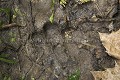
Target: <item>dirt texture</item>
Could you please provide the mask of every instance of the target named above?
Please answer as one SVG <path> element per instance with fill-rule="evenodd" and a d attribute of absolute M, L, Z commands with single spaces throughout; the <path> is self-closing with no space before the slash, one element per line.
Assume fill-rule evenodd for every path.
<path fill-rule="evenodd" d="M 36 80 L 67 80 L 68 76 L 73 73 L 77 70 L 80 69 L 80 80 L 94 80 L 94 78 L 91 73 L 90 71 L 98 71 L 105 70 L 105 68 L 111 68 L 115 66 L 115 59 L 110 56 L 109 57 L 105 51 L 106 51 L 101 42 L 99 36 L 98 32 L 102 32 L 109 33 L 113 31 L 115 31 L 119 29 L 120 21 L 119 9 L 120 9 L 119 5 L 120 5 L 119 0 L 96 0 L 92 2 L 81 4 L 75 0 L 69 0 L 67 1 L 67 5 L 64 7 L 59 4 L 59 0 L 56 0 L 55 5 L 55 18 L 53 23 L 52 24 L 49 22 L 49 18 L 52 12 L 51 9 L 51 0 L 0 0 L 0 7 L 4 8 L 8 8 L 15 9 L 16 7 L 20 10 L 22 14 L 26 14 L 23 16 L 19 15 L 16 20 L 17 23 L 23 27 L 15 27 L 4 29 L 0 31 L 0 54 L 10 54 L 10 59 L 15 59 L 18 63 L 13 65 L 4 63 L 5 62 L 0 62 L 0 78 L 4 75 L 9 75 L 12 79 L 13 80 L 19 80 L 21 76 L 22 77 L 23 77 L 27 80 L 31 80 L 32 77 Z M 12 38 L 15 38 L 15 41 L 11 41 Z M 0 13 L 0 17 L 5 15 L 1 14 Z"/>

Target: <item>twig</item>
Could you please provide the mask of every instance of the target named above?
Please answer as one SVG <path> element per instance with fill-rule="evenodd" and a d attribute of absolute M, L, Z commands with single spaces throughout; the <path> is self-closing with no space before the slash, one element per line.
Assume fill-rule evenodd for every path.
<path fill-rule="evenodd" d="M 15 27 L 22 27 L 16 23 L 10 23 L 12 24 L 2 25 L 4 26 L 0 27 L 0 30 L 3 29 Z"/>

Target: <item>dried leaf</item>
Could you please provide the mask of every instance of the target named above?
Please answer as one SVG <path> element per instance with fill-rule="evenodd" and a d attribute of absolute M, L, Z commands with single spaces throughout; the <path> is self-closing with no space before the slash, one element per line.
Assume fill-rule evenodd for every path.
<path fill-rule="evenodd" d="M 91 72 L 93 75 L 95 79 L 96 80 L 120 80 L 120 67 L 116 62 L 116 64 L 114 68 L 109 68 L 104 71 L 91 71 Z"/>
<path fill-rule="evenodd" d="M 120 30 L 119 30 L 115 32 L 110 33 L 112 34 L 103 33 L 99 33 L 100 37 L 101 40 L 103 45 L 106 49 L 106 51 L 108 54 L 109 55 L 115 57 L 115 58 L 120 59 L 120 44 L 119 46 L 120 42 L 120 36 L 119 38 L 120 33 Z M 104 71 L 91 71 L 91 72 L 93 75 L 95 79 L 96 80 L 120 80 L 120 63 L 119 65 L 120 61 L 120 60 L 118 60 L 117 63 L 116 63 L 114 68 L 109 68 Z"/>
<path fill-rule="evenodd" d="M 106 49 L 106 51 L 108 54 L 109 55 L 114 57 L 118 59 L 120 59 L 120 30 L 119 30 L 115 32 L 110 33 L 112 34 L 103 33 L 99 33 L 100 37 L 101 40 L 103 45 Z"/>

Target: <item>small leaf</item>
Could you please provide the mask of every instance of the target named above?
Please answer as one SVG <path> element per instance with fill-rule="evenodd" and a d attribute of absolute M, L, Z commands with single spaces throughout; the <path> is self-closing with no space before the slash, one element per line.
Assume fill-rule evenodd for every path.
<path fill-rule="evenodd" d="M 22 16 L 24 15 L 17 6 L 13 11 L 15 16 L 19 15 Z"/>
<path fill-rule="evenodd" d="M 2 40 L 0 38 L 0 44 L 2 44 Z"/>
<path fill-rule="evenodd" d="M 21 79 L 19 80 L 25 80 L 25 77 L 23 76 L 19 78 Z"/>
<path fill-rule="evenodd" d="M 55 4 L 55 0 L 52 0 L 52 3 Z"/>
<path fill-rule="evenodd" d="M 0 61 L 7 62 L 5 63 L 15 64 L 16 62 L 16 61 L 3 58 L 0 58 Z"/>
<path fill-rule="evenodd" d="M 53 12 L 49 19 L 49 20 L 52 24 L 54 20 L 54 14 Z"/>
<path fill-rule="evenodd" d="M 16 38 L 10 38 L 12 39 L 9 41 L 14 42 L 16 41 Z"/>
<path fill-rule="evenodd" d="M 11 78 L 7 76 L 5 76 L 3 80 L 11 80 Z"/>
<path fill-rule="evenodd" d="M 7 79 L 6 75 L 3 80 L 7 80 Z"/>
<path fill-rule="evenodd" d="M 55 4 L 55 0 L 52 0 L 51 7 L 51 9 L 54 9 Z"/>
<path fill-rule="evenodd" d="M 8 17 L 10 16 L 10 9 L 8 8 L 0 8 L 0 12 L 5 12 Z"/>
<path fill-rule="evenodd" d="M 2 27 L 4 23 L 2 22 L 4 21 L 0 21 L 0 29 Z"/>
<path fill-rule="evenodd" d="M 15 21 L 15 19 L 19 14 L 21 17 L 22 14 L 18 8 L 19 7 L 15 7 L 15 9 L 13 9 L 12 21 Z"/>
<path fill-rule="evenodd" d="M 31 80 L 35 80 L 35 78 L 31 78 Z"/>
<path fill-rule="evenodd" d="M 13 15 L 12 18 L 14 19 L 18 16 L 15 15 Z"/>
<path fill-rule="evenodd" d="M 10 11 L 10 9 L 8 8 L 0 8 L 0 12 L 2 12 L 9 13 Z"/>
<path fill-rule="evenodd" d="M 61 4 L 64 8 L 67 3 L 67 1 L 65 0 L 60 0 L 60 6 Z"/>
<path fill-rule="evenodd" d="M 0 57 L 5 58 L 9 57 L 10 55 L 11 54 L 6 54 L 4 53 L 0 55 Z"/>
<path fill-rule="evenodd" d="M 71 74 L 68 78 L 68 80 L 79 80 L 80 76 L 80 70 L 77 70 L 75 73 Z"/>
<path fill-rule="evenodd" d="M 9 76 L 7 80 L 11 80 L 11 78 Z"/>

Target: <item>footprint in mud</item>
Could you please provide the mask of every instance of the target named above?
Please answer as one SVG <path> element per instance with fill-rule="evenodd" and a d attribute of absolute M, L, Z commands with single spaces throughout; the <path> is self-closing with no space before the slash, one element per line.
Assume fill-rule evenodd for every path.
<path fill-rule="evenodd" d="M 48 43 L 50 43 L 55 46 L 55 45 L 62 44 L 63 44 L 63 39 L 61 35 L 61 31 L 60 26 L 56 23 L 52 23 L 48 22 L 44 25 L 43 29 L 45 34 L 47 44 Z"/>

